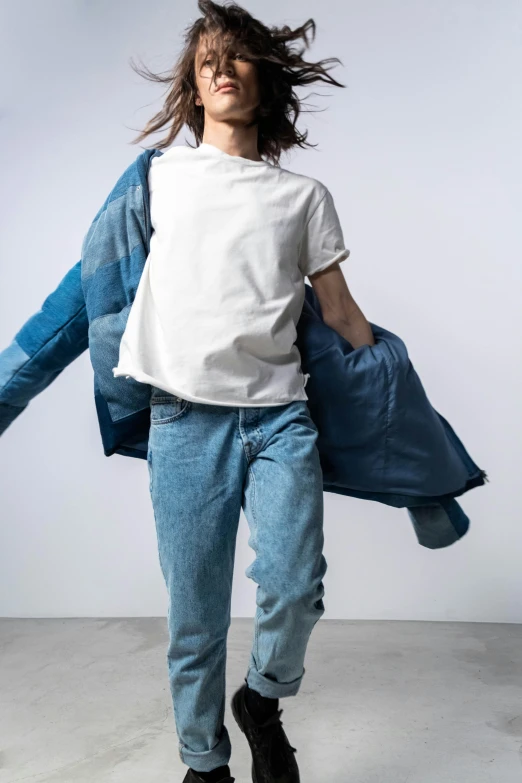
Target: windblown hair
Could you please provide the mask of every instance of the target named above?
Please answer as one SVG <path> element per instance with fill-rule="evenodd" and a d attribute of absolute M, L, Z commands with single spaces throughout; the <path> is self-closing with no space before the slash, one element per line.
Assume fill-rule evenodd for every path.
<path fill-rule="evenodd" d="M 343 64 L 338 58 L 330 58 L 311 63 L 302 58 L 309 45 L 308 34 L 312 30 L 312 42 L 315 37 L 315 22 L 311 18 L 295 30 L 288 27 L 267 27 L 234 2 L 226 2 L 221 5 L 210 0 L 198 0 L 198 8 L 204 14 L 186 29 L 184 35 L 185 45 L 173 69 L 162 75 L 130 65 L 136 72 L 148 80 L 169 85 L 162 109 L 152 117 L 138 137 L 130 143 L 137 144 L 151 134 L 171 124 L 167 137 L 153 146 L 160 149 L 170 146 L 185 124 L 192 131 L 198 145 L 202 141 L 204 128 L 204 107 L 196 105 L 195 55 L 201 39 L 207 41 L 214 58 L 213 80 L 221 69 L 222 61 L 231 47 L 256 65 L 259 87 L 260 101 L 250 125 L 258 125 L 258 153 L 277 165 L 282 152 L 296 146 L 316 147 L 307 140 L 308 132 L 302 133 L 295 126 L 303 105 L 302 100 L 296 95 L 294 88 L 321 81 L 340 87 L 345 87 L 329 75 L 327 65 L 335 62 Z M 304 47 L 296 48 L 291 44 L 301 38 L 304 42 Z"/>

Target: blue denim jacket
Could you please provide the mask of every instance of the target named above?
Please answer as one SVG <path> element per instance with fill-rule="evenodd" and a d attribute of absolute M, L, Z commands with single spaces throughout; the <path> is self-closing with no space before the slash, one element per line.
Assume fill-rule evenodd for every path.
<path fill-rule="evenodd" d="M 349 342 L 322 321 L 320 305 L 312 287 L 306 283 L 306 296 L 295 340 L 301 355 L 303 373 L 309 373 L 306 389 L 310 412 L 319 432 L 318 443 L 326 491 L 379 502 L 407 510 L 419 543 L 430 548 L 446 547 L 461 538 L 468 531 L 469 519 L 454 498 L 488 481 L 487 474 L 474 463 L 447 420 L 432 407 L 409 359 L 405 344 L 399 337 L 371 322 L 376 345 L 353 348 Z M 93 220 L 83 240 L 80 260 L 71 268 L 35 314 L 30 317 L 0 355 L 0 433 L 77 357 L 88 348 L 94 373 L 94 395 L 105 456 L 116 454 L 146 459 L 150 421 L 150 386 L 125 377 L 115 378 L 111 369 L 118 364 L 120 342 L 150 248 L 151 227 L 148 185 L 148 170 L 151 159 L 163 151 L 143 150 L 119 178 Z"/>

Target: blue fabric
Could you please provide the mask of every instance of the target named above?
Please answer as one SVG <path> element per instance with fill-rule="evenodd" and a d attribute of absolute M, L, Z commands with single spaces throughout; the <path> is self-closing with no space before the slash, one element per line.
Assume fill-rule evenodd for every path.
<path fill-rule="evenodd" d="M 312 630 L 325 611 L 323 579 L 327 569 L 323 529 L 324 505 L 322 474 L 316 442 L 318 434 L 305 400 L 278 406 L 254 407 L 223 406 L 191 402 L 152 386 L 148 467 L 160 562 L 169 597 L 169 642 L 167 654 L 170 689 L 174 704 L 181 760 L 192 768 L 207 771 L 229 762 L 231 749 L 227 728 L 224 724 L 226 648 L 238 523 L 242 508 L 250 530 L 249 543 L 256 555 L 245 574 L 257 584 L 253 643 L 247 673 L 247 684 L 263 696 L 276 699 L 295 695 L 302 685 L 306 648 Z M 190 673 L 197 669 L 198 678 Z"/>
<path fill-rule="evenodd" d="M 296 332 L 304 372 L 311 374 L 306 386 L 309 408 L 319 431 L 318 446 L 324 478 L 324 490 L 407 509 L 420 545 L 436 549 L 458 541 L 468 530 L 469 520 L 454 499 L 489 479 L 473 460 L 447 420 L 432 407 L 400 337 L 380 326 L 370 323 L 377 344 L 354 349 L 349 342 L 323 322 L 319 302 L 313 288 L 307 284 L 305 301 Z M 151 232 L 148 175 L 150 160 L 163 152 L 155 149 L 142 151 L 120 177 L 95 216 L 83 240 L 80 260 L 70 269 L 39 310 L 23 326 L 0 356 L 0 435 L 37 395 L 88 347 L 94 372 L 94 396 L 105 456 L 115 454 L 146 459 L 150 422 L 150 386 L 124 377 L 114 378 L 112 368 L 118 365 L 119 346 L 150 247 Z"/>

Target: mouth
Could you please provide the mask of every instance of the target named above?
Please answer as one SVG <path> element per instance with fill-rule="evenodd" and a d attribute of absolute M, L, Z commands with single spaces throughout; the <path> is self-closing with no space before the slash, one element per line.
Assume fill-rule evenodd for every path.
<path fill-rule="evenodd" d="M 231 82 L 228 82 L 223 84 L 218 88 L 217 92 L 224 91 L 233 90 L 237 90 L 238 88 L 236 85 Z"/>

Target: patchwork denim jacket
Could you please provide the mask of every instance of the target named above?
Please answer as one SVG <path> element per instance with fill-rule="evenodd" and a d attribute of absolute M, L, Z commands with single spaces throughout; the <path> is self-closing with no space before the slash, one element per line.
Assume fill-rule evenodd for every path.
<path fill-rule="evenodd" d="M 300 350 L 303 372 L 309 374 L 306 389 L 310 412 L 319 432 L 318 442 L 325 491 L 371 500 L 407 510 L 419 543 L 433 549 L 445 547 L 462 538 L 469 528 L 469 519 L 455 498 L 489 480 L 485 471 L 476 465 L 446 419 L 433 408 L 412 365 L 404 342 L 390 331 L 371 323 L 376 345 L 355 348 L 322 320 L 320 304 L 311 285 L 306 284 L 305 302 L 297 328 L 296 344 Z M 142 151 L 120 176 L 91 223 L 81 247 L 81 257 L 0 354 L 0 435 L 17 418 L 35 396 L 44 390 L 75 359 L 88 348 L 94 373 L 94 397 L 105 456 L 116 454 L 147 459 L 151 386 L 123 377 L 114 378 L 112 370 L 118 363 L 120 343 L 150 247 L 151 229 L 148 178 L 149 161 L 163 151 L 154 149 Z"/>

